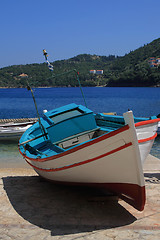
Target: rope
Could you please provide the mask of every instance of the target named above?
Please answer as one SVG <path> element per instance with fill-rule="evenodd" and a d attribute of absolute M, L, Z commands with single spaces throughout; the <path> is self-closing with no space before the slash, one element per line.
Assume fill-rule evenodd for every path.
<path fill-rule="evenodd" d="M 28 82 L 28 81 L 26 82 L 28 83 L 27 90 L 31 91 L 32 96 L 35 106 L 36 110 L 39 123 L 39 124 L 41 128 L 42 133 L 44 133 L 45 137 L 44 138 L 48 139 L 45 129 L 41 122 L 40 117 L 37 106 L 33 91 Z"/>
<path fill-rule="evenodd" d="M 87 106 L 87 105 L 83 91 L 81 85 L 79 78 L 79 74 L 80 73 L 76 72 L 77 80 L 78 81 L 81 92 L 86 108 Z"/>
<path fill-rule="evenodd" d="M 82 88 L 79 78 L 79 72 L 75 69 L 71 69 L 73 70 L 70 70 L 66 72 L 58 74 L 52 74 L 52 76 L 51 77 L 46 79 L 47 80 L 52 78 L 56 78 L 60 76 L 69 74 L 74 72 L 76 76 L 76 78 L 78 82 L 81 92 L 86 108 L 87 106 L 86 100 L 82 89 Z"/>

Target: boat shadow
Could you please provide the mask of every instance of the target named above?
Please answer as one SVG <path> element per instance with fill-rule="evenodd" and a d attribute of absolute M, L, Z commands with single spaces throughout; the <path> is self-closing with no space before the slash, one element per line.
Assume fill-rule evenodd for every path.
<path fill-rule="evenodd" d="M 19 215 L 32 224 L 51 231 L 51 236 L 59 235 L 89 232 L 96 230 L 107 229 L 124 226 L 132 223 L 137 219 L 118 203 L 118 200 L 108 196 L 107 200 L 103 201 L 102 193 L 92 188 L 73 187 L 53 184 L 44 180 L 37 176 L 19 176 L 17 177 L 3 177 L 4 188 L 13 207 Z M 96 200 L 100 196 L 100 201 Z"/>

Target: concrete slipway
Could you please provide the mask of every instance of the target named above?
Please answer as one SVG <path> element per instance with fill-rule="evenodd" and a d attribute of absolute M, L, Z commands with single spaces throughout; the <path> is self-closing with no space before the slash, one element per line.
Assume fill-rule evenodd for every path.
<path fill-rule="evenodd" d="M 95 239 L 99 240 L 136 239 L 145 239 L 160 240 L 160 160 L 150 155 L 149 156 L 144 167 L 144 172 L 146 184 L 147 202 L 143 212 L 139 212 L 123 201 L 113 196 L 106 197 L 99 192 L 96 192 L 90 189 L 54 185 L 39 178 L 33 170 L 29 168 L 9 168 L 1 168 L 0 173 L 0 239 L 7 240 L 35 240 L 64 239 L 88 240 Z"/>

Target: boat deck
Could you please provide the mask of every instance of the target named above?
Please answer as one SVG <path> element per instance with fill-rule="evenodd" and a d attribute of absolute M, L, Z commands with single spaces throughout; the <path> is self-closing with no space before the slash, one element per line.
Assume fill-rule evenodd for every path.
<path fill-rule="evenodd" d="M 52 143 L 48 140 L 43 141 L 42 140 L 40 144 L 38 139 L 37 143 L 35 140 L 33 144 L 27 144 L 25 145 L 25 149 L 30 152 L 30 157 L 36 156 L 37 157 L 43 158 L 52 156 L 63 152 L 81 144 L 91 140 L 92 139 L 96 138 L 110 131 L 106 130 L 108 129 L 98 127 L 95 129 L 91 129 L 93 130 L 83 132 L 69 137 L 56 142 Z"/>

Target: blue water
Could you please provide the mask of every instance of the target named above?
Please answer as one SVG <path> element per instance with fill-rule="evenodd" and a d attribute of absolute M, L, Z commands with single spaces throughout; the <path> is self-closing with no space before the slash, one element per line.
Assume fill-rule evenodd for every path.
<path fill-rule="evenodd" d="M 141 116 L 148 117 L 152 115 L 158 115 L 160 112 L 160 88 L 115 88 L 87 87 L 82 89 L 83 90 L 88 108 L 92 109 L 95 112 L 115 112 L 121 115 L 129 109 L 132 110 L 135 116 Z M 13 118 L 32 117 L 36 117 L 36 112 L 33 101 L 32 97 L 31 92 L 26 89 L 0 89 L 0 118 Z M 33 89 L 38 108 L 39 114 L 41 115 L 44 109 L 50 110 L 54 108 L 59 107 L 71 103 L 75 103 L 84 105 L 84 101 L 82 97 L 81 92 L 79 88 L 37 88 Z M 4 159 L 7 164 L 21 161 L 21 157 L 18 152 L 17 148 L 17 144 L 9 143 L 0 143 L 0 163 L 4 163 Z M 160 158 L 160 138 L 157 138 L 154 145 L 152 149 L 152 154 Z"/>
<path fill-rule="evenodd" d="M 117 112 L 117 114 L 122 114 L 129 109 L 133 111 L 135 116 L 147 116 L 156 115 L 160 113 L 160 88 L 105 88 L 97 87 L 95 88 L 89 87 L 83 89 L 87 104 L 87 106 L 95 112 Z M 36 113 L 34 105 L 30 91 L 26 89 L 0 89 L 0 118 L 8 118 L 31 117 L 35 117 Z M 39 113 L 41 114 L 43 109 L 50 110 L 56 107 L 62 106 L 73 102 L 79 104 L 85 105 L 79 88 L 40 88 L 38 89 L 34 89 L 34 94 L 37 102 Z"/>

